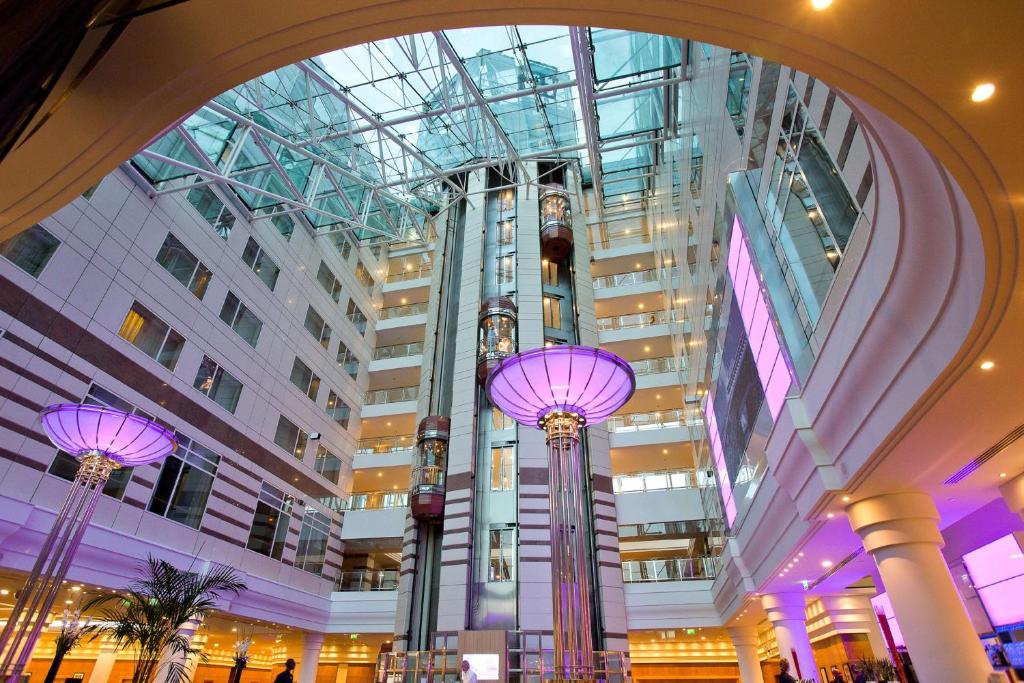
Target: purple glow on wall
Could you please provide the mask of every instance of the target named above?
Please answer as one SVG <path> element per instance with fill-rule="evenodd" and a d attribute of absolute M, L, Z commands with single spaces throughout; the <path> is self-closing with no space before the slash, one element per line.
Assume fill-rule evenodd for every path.
<path fill-rule="evenodd" d="M 718 480 L 727 522 L 731 526 L 735 521 L 737 514 L 737 510 L 721 443 L 720 435 L 713 407 L 713 397 L 709 396 L 704 405 L 704 410 L 707 426 L 707 435 L 715 466 L 718 476 Z"/>
<path fill-rule="evenodd" d="M 1021 538 L 1016 534 L 1009 534 L 963 555 L 963 560 L 975 589 L 993 625 L 998 626 L 1024 622 L 1024 551 L 1021 546 Z"/>
<path fill-rule="evenodd" d="M 582 346 L 561 345 L 534 349 L 513 355 L 501 362 L 490 374 L 486 383 L 486 392 L 489 400 L 503 412 L 522 424 L 536 427 L 540 418 L 553 411 L 575 412 L 583 416 L 589 425 L 604 421 L 630 398 L 635 389 L 635 375 L 628 363 L 616 355 L 603 350 Z"/>
<path fill-rule="evenodd" d="M 772 419 L 776 420 L 793 380 L 781 346 L 776 329 L 772 323 L 767 302 L 759 285 L 757 272 L 753 265 L 749 246 L 738 217 L 733 222 L 727 266 L 742 319 Z"/>
<path fill-rule="evenodd" d="M 42 424 L 52 442 L 58 447 L 77 457 L 92 452 L 98 452 L 125 467 L 135 467 L 157 461 L 176 450 L 177 442 L 169 430 L 145 418 L 109 407 L 87 404 L 55 404 L 44 409 L 41 414 Z"/>

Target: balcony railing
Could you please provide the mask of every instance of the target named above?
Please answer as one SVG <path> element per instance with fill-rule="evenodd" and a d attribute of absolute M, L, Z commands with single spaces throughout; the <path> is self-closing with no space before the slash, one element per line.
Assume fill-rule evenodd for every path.
<path fill-rule="evenodd" d="M 670 318 L 667 311 L 662 310 L 646 313 L 640 313 L 601 318 L 597 319 L 598 331 L 605 331 L 634 328 L 642 328 L 655 325 L 668 323 Z"/>
<path fill-rule="evenodd" d="M 623 582 L 628 583 L 638 583 L 712 579 L 717 575 L 719 558 L 714 556 L 704 556 L 700 557 L 640 560 L 622 561 Z"/>
<path fill-rule="evenodd" d="M 676 371 L 676 362 L 674 357 L 659 357 L 657 358 L 646 359 L 635 361 L 630 361 L 629 363 L 633 370 L 635 375 L 644 375 Z"/>
<path fill-rule="evenodd" d="M 353 571 L 343 571 L 336 581 L 334 590 L 343 592 L 358 591 L 394 591 L 398 589 L 399 575 L 399 570 L 357 570 Z"/>
<path fill-rule="evenodd" d="M 594 289 L 602 289 L 639 284 L 657 281 L 659 278 L 657 269 L 649 269 L 593 278 L 593 285 Z"/>
<path fill-rule="evenodd" d="M 607 423 L 609 431 L 613 433 L 642 431 L 668 428 L 692 426 L 703 423 L 698 409 L 693 408 L 689 409 L 676 409 L 661 411 L 632 413 L 615 415 L 608 419 Z"/>
<path fill-rule="evenodd" d="M 432 270 L 429 266 L 428 268 L 410 269 L 405 269 L 392 273 L 389 272 L 386 279 L 387 282 L 397 282 L 430 277 Z"/>
<path fill-rule="evenodd" d="M 406 343 L 377 347 L 374 352 L 373 359 L 377 360 L 407 357 L 422 354 L 424 346 L 423 342 Z"/>
<path fill-rule="evenodd" d="M 612 235 L 602 240 L 592 241 L 591 246 L 592 250 L 606 249 L 637 244 L 649 244 L 651 241 L 651 234 L 637 231 L 629 234 L 621 234 Z"/>
<path fill-rule="evenodd" d="M 347 502 L 345 509 L 350 510 L 378 510 L 408 507 L 408 491 L 373 491 L 371 492 L 352 493 Z"/>
<path fill-rule="evenodd" d="M 418 386 L 403 387 L 390 389 L 373 390 L 367 392 L 364 405 L 384 404 L 389 403 L 414 400 L 418 397 Z"/>
<path fill-rule="evenodd" d="M 636 473 L 617 475 L 613 477 L 613 493 L 620 494 L 694 488 L 698 487 L 698 479 L 695 471 L 691 469 L 660 471 Z"/>
<path fill-rule="evenodd" d="M 415 444 L 415 435 L 408 435 L 361 439 L 358 443 L 355 455 L 376 454 L 383 454 L 404 451 L 412 448 Z"/>
<path fill-rule="evenodd" d="M 382 320 L 423 314 L 427 312 L 428 308 L 428 302 L 415 303 L 382 308 L 379 313 L 379 318 Z"/>

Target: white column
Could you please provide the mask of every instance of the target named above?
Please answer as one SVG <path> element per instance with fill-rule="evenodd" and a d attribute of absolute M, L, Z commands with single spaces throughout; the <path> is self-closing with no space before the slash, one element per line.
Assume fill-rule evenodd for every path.
<path fill-rule="evenodd" d="M 308 632 L 304 634 L 303 642 L 302 657 L 297 663 L 298 673 L 298 678 L 297 683 L 315 683 L 316 679 L 321 647 L 324 641 L 324 634 Z"/>
<path fill-rule="evenodd" d="M 1024 518 L 1024 471 L 1012 479 L 1000 486 L 1000 491 L 1006 503 L 1011 510 Z"/>
<path fill-rule="evenodd" d="M 116 654 L 117 650 L 115 642 L 107 638 L 103 638 L 100 643 L 99 652 L 92 670 L 90 673 L 87 683 L 107 683 L 116 660 Z"/>
<path fill-rule="evenodd" d="M 183 659 L 182 655 L 168 651 L 166 648 L 162 653 L 158 661 L 154 674 L 154 681 L 157 683 L 166 683 L 169 665 L 173 661 L 181 661 L 187 668 L 188 662 Z M 178 629 L 178 633 L 184 636 L 191 645 L 195 635 L 202 623 L 202 619 L 191 619 L 186 622 Z"/>
<path fill-rule="evenodd" d="M 812 648 L 806 628 L 806 601 L 804 592 L 788 592 L 762 595 L 762 604 L 774 629 L 779 650 L 780 658 L 789 660 L 792 666 L 791 673 L 796 678 L 817 680 L 817 669 Z M 794 652 L 797 660 L 793 661 Z"/>
<path fill-rule="evenodd" d="M 985 681 L 992 670 L 989 661 L 973 628 L 940 550 L 943 541 L 938 525 L 940 516 L 929 495 L 918 492 L 905 492 L 872 497 L 849 505 L 847 511 L 852 528 L 861 538 L 865 549 L 874 558 L 918 677 L 923 681 Z"/>
<path fill-rule="evenodd" d="M 743 626 L 727 628 L 728 633 L 736 651 L 740 675 L 740 683 L 764 683 L 758 650 L 757 628 L 753 626 Z"/>

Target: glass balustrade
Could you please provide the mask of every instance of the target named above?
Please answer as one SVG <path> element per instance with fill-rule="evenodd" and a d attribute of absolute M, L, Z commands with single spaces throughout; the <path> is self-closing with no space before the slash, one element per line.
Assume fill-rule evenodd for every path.
<path fill-rule="evenodd" d="M 388 282 L 398 282 L 430 277 L 432 272 L 432 268 L 406 269 L 392 273 L 388 273 L 386 280 Z"/>
<path fill-rule="evenodd" d="M 594 289 L 602 289 L 639 284 L 657 281 L 659 277 L 657 269 L 649 269 L 594 278 L 593 283 Z"/>
<path fill-rule="evenodd" d="M 368 492 L 352 493 L 344 509 L 351 510 L 376 510 L 408 507 L 408 491 L 372 491 Z"/>
<path fill-rule="evenodd" d="M 637 583 L 694 580 L 707 580 L 715 578 L 718 572 L 719 558 L 715 556 L 703 556 L 699 557 L 639 560 L 622 561 L 623 582 L 628 583 Z"/>
<path fill-rule="evenodd" d="M 377 347 L 374 352 L 373 359 L 377 360 L 407 357 L 422 354 L 424 346 L 423 342 L 414 342 Z"/>
<path fill-rule="evenodd" d="M 382 404 L 405 401 L 414 400 L 418 397 L 418 386 L 410 386 L 397 388 L 368 391 L 364 405 Z"/>
<path fill-rule="evenodd" d="M 693 408 L 660 411 L 620 414 L 612 416 L 606 423 L 610 432 L 622 432 L 643 431 L 655 429 L 696 426 L 702 424 L 702 418 L 698 409 Z"/>
<path fill-rule="evenodd" d="M 676 371 L 676 363 L 674 357 L 660 357 L 628 362 L 633 370 L 635 375 L 644 375 Z"/>
<path fill-rule="evenodd" d="M 428 302 L 415 303 L 382 308 L 379 313 L 379 318 L 382 320 L 424 314 L 428 311 Z"/>
<path fill-rule="evenodd" d="M 639 244 L 647 244 L 651 243 L 651 234 L 642 232 L 632 233 L 628 234 L 623 233 L 611 235 L 601 240 L 596 240 L 591 242 L 591 246 L 592 250 L 606 249 Z"/>
<path fill-rule="evenodd" d="M 598 331 L 605 331 L 634 328 L 641 328 L 661 324 L 665 324 L 669 322 L 669 315 L 667 311 L 662 310 L 645 313 L 640 313 L 600 318 L 597 319 Z"/>
<path fill-rule="evenodd" d="M 394 436 L 363 439 L 359 440 L 355 453 L 356 455 L 377 454 L 383 454 L 403 451 L 412 449 L 415 444 L 415 435 L 404 435 L 402 436 Z"/>
<path fill-rule="evenodd" d="M 613 490 L 615 494 L 695 488 L 698 486 L 698 478 L 695 471 L 691 469 L 674 470 L 621 474 L 613 477 Z"/>
<path fill-rule="evenodd" d="M 343 592 L 364 591 L 394 591 L 398 589 L 399 575 L 399 569 L 391 570 L 365 570 L 343 571 L 336 581 L 334 590 Z"/>

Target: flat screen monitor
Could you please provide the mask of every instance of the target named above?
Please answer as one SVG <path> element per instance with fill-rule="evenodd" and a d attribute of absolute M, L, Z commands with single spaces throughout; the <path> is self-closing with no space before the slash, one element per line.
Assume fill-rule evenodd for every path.
<path fill-rule="evenodd" d="M 963 555 L 963 560 L 975 589 L 993 625 L 997 627 L 1024 622 L 1024 550 L 1021 546 L 1021 537 L 1017 534 L 1009 534 Z"/>

